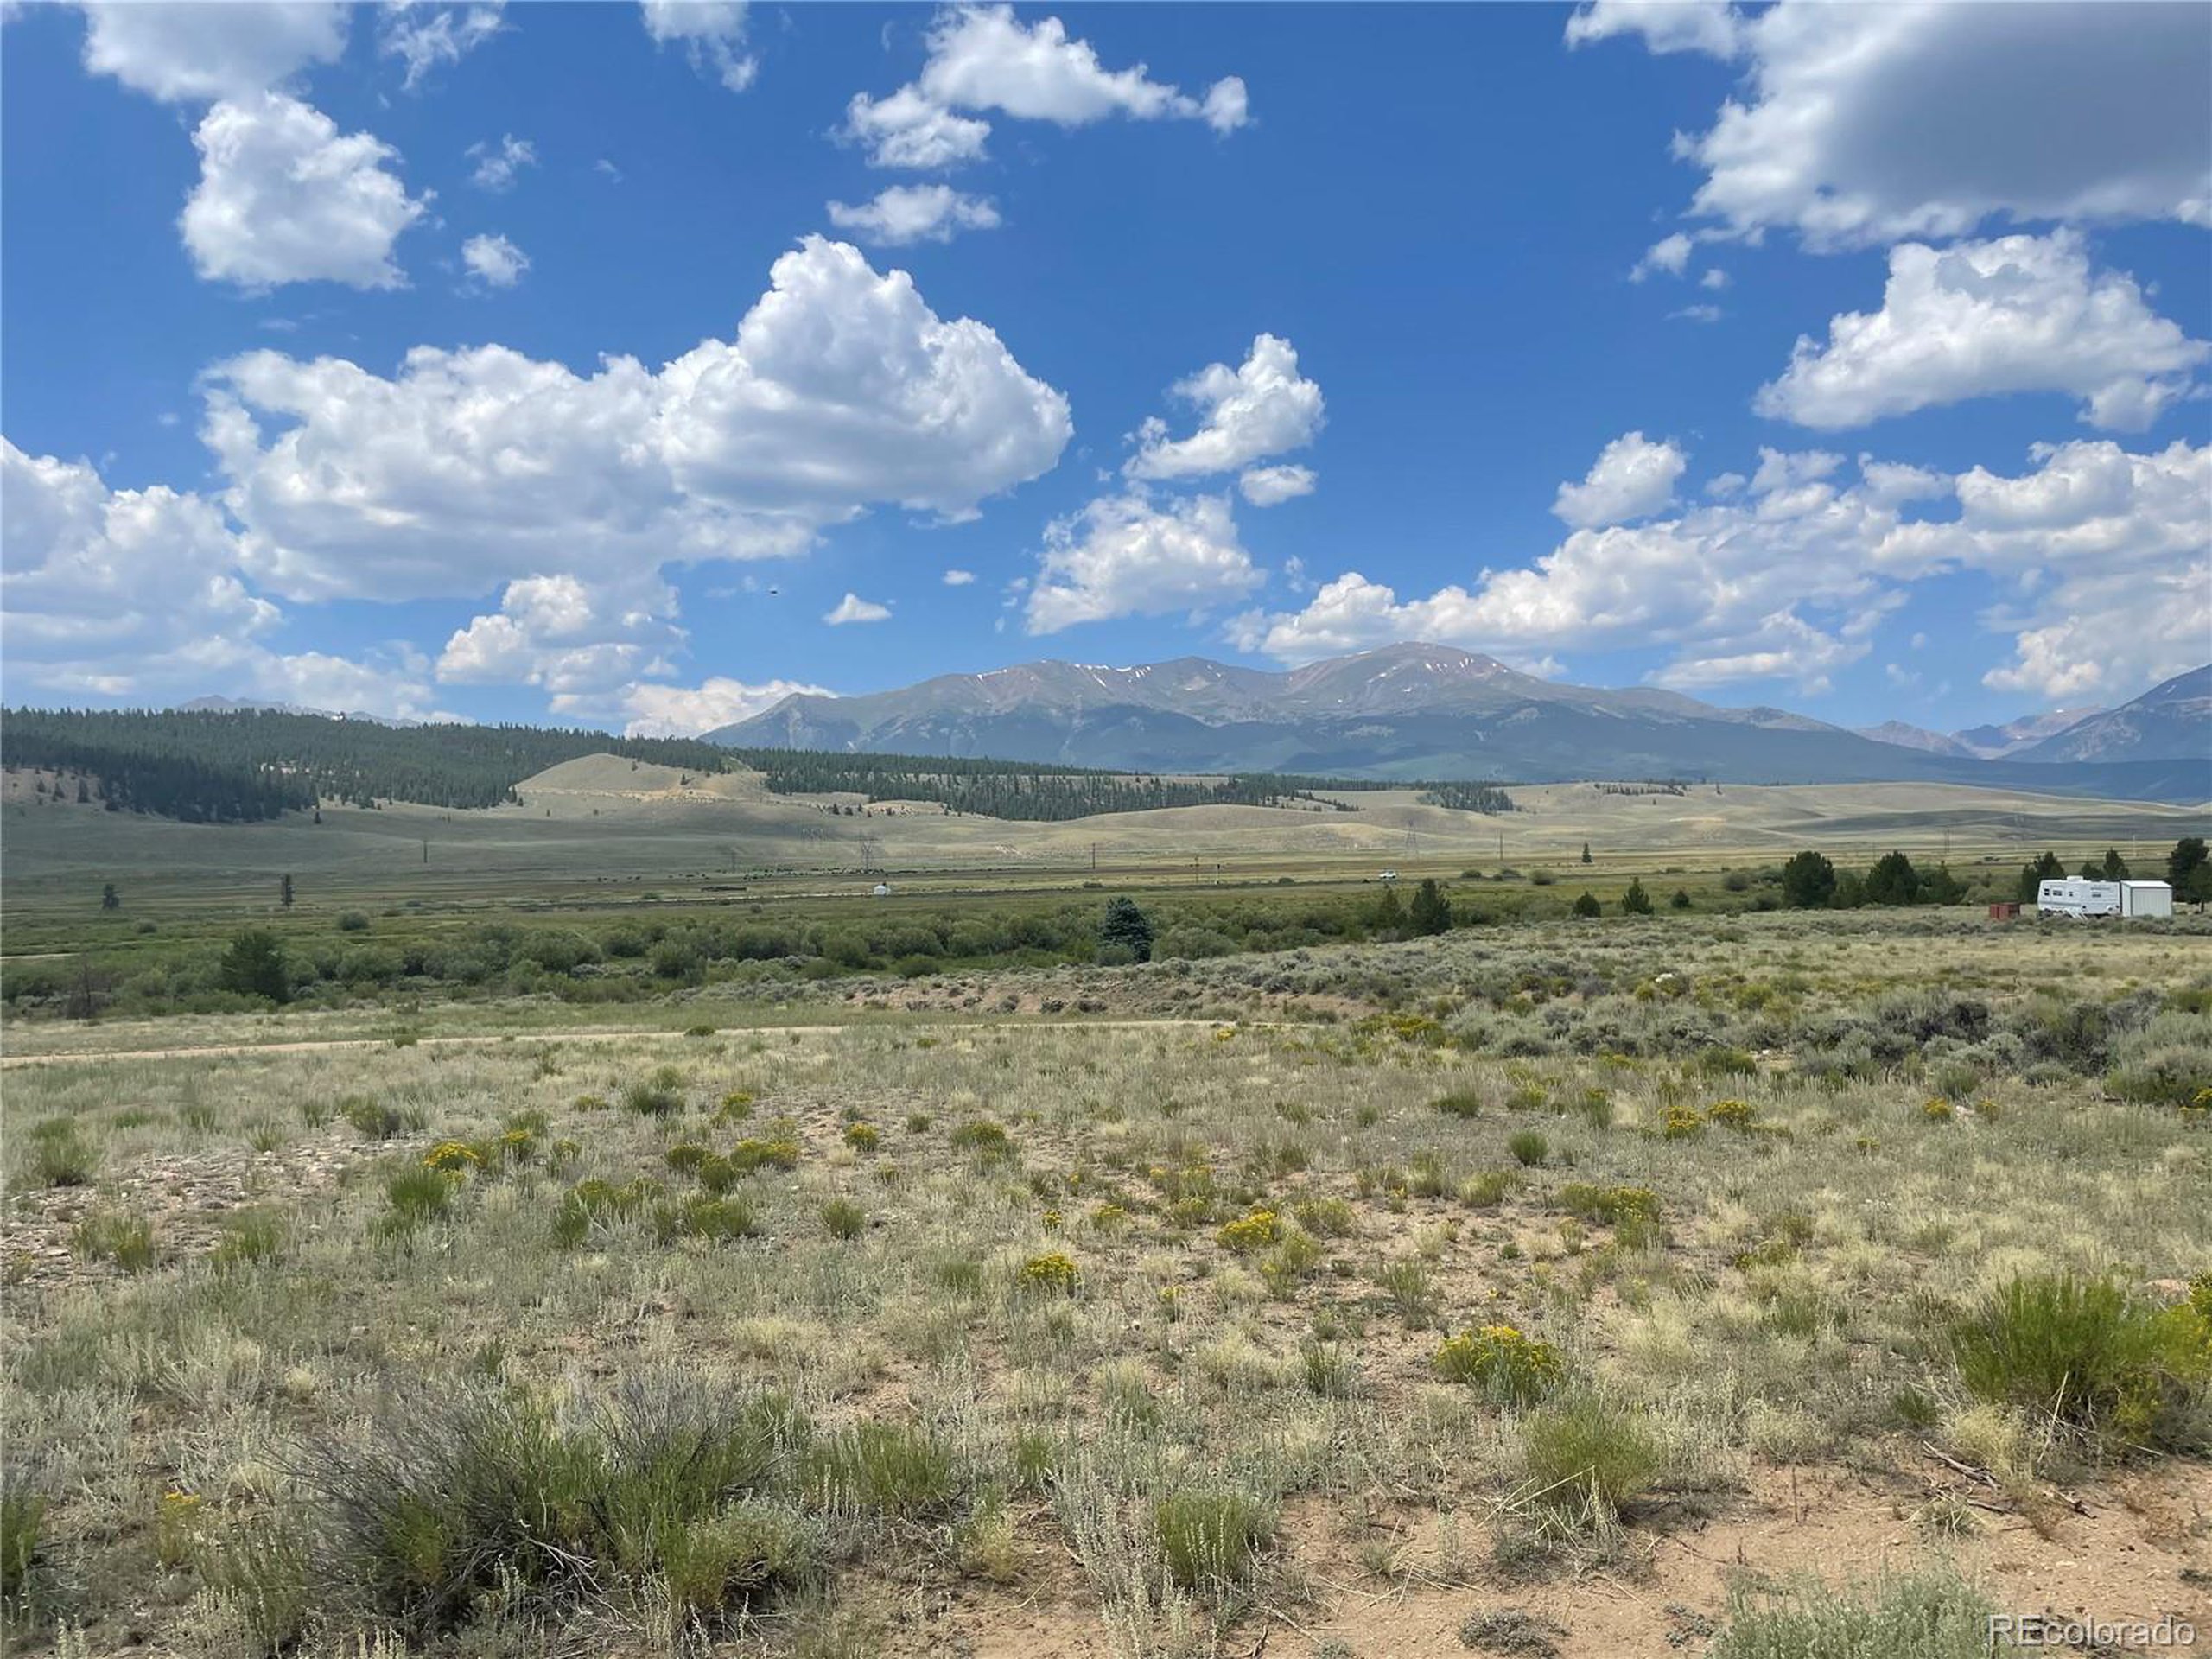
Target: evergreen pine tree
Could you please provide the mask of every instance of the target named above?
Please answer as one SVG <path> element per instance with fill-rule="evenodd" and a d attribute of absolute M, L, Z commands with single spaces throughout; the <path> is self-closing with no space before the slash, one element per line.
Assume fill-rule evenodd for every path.
<path fill-rule="evenodd" d="M 1443 893 L 1434 878 L 1422 878 L 1408 911 L 1408 918 L 1413 931 L 1419 935 L 1438 935 L 1448 931 L 1452 925 L 1452 912 L 1450 900 Z"/>
<path fill-rule="evenodd" d="M 1128 950 L 1135 962 L 1149 961 L 1154 936 L 1152 922 L 1135 902 L 1124 895 L 1109 901 L 1100 924 L 1098 936 L 1101 947 L 1122 946 Z"/>

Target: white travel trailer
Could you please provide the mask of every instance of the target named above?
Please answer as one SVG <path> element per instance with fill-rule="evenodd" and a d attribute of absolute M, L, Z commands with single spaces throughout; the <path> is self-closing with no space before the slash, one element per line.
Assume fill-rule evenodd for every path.
<path fill-rule="evenodd" d="M 2172 893 L 2167 882 L 2147 880 L 2095 880 L 2081 878 L 2042 880 L 2037 893 L 2037 906 L 2040 916 L 2066 916 L 2075 919 L 2165 918 L 2172 916 Z"/>

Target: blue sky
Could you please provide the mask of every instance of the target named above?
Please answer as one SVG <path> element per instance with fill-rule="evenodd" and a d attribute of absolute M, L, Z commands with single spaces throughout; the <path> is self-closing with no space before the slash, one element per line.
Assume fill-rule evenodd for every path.
<path fill-rule="evenodd" d="M 2211 655 L 2212 337 L 2212 13 L 2197 7 L 1828 7 L 1824 6 L 896 8 L 695 5 L 16 7 L 6 23 L 4 74 L 5 694 L 10 702 L 160 702 L 212 693 L 393 712 L 696 731 L 756 710 L 788 685 L 862 691 L 1046 655 L 1123 663 L 1194 653 L 1274 666 L 1411 638 L 1441 639 L 1559 677 L 1947 728 L 2055 706 L 2117 702 Z"/>

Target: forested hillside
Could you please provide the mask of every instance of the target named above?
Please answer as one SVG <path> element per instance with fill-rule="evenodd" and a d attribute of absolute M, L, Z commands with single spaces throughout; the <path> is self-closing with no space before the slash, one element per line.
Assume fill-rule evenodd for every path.
<path fill-rule="evenodd" d="M 1183 779 L 990 760 L 764 748 L 723 751 L 765 775 L 769 790 L 779 794 L 856 792 L 873 801 L 925 801 L 942 804 L 950 810 L 1010 820 L 1059 821 L 1108 813 L 1211 804 L 1279 805 L 1294 802 L 1325 810 L 1356 810 L 1313 795 L 1324 780 L 1257 774 Z"/>
<path fill-rule="evenodd" d="M 1252 775 L 1188 779 L 987 760 L 727 748 L 696 740 L 619 738 L 600 731 L 439 724 L 400 728 L 363 721 L 269 710 L 8 711 L 0 728 L 0 760 L 8 766 L 95 778 L 105 805 L 189 822 L 250 822 L 313 808 L 320 798 L 368 807 L 397 801 L 454 808 L 488 808 L 512 799 L 517 784 L 554 766 L 592 753 L 610 753 L 705 774 L 752 766 L 776 794 L 857 793 L 872 801 L 931 801 L 957 811 L 1015 820 L 1058 821 L 1099 814 L 1192 805 L 1301 804 L 1320 810 L 1352 810 L 1313 795 L 1324 779 Z"/>
<path fill-rule="evenodd" d="M 0 718 L 0 761 L 10 767 L 50 769 L 96 777 L 107 806 L 195 822 L 253 821 L 314 806 L 319 797 L 368 807 L 394 800 L 455 808 L 486 808 L 508 800 L 521 780 L 563 761 L 601 752 L 701 772 L 721 772 L 730 765 L 727 750 L 692 740 L 618 738 L 599 731 L 440 724 L 400 728 L 360 721 L 281 712 L 89 711 L 18 709 Z"/>
<path fill-rule="evenodd" d="M 1421 804 L 1490 815 L 1509 813 L 1516 810 L 1505 790 L 1491 785 L 1462 784 L 1439 784 L 1427 788 L 1418 798 Z"/>

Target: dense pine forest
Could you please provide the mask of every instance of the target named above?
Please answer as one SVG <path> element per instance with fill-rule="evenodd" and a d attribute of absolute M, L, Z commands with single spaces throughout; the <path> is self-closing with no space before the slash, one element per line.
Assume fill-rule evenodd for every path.
<path fill-rule="evenodd" d="M 692 740 L 618 738 L 600 731 L 441 724 L 400 728 L 360 720 L 269 711 L 93 711 L 16 709 L 0 716 L 0 761 L 10 767 L 53 770 L 96 777 L 108 807 L 193 822 L 251 822 L 314 808 L 319 798 L 367 807 L 397 800 L 453 808 L 486 808 L 511 799 L 518 782 L 563 761 L 601 752 L 696 771 L 725 770 L 727 751 Z"/>
<path fill-rule="evenodd" d="M 1010 820 L 1063 821 L 1101 814 L 1201 805 L 1296 806 L 1325 812 L 1358 810 L 1320 795 L 1389 787 L 1385 784 L 1276 774 L 1179 777 L 982 759 L 772 749 L 732 749 L 698 740 L 625 738 L 596 730 L 449 724 L 394 727 L 359 719 L 257 710 L 92 711 L 15 709 L 0 715 L 0 764 L 94 779 L 106 808 L 200 823 L 257 822 L 334 800 L 369 809 L 396 801 L 450 808 L 487 808 L 513 800 L 517 785 L 548 767 L 589 754 L 607 753 L 703 774 L 750 767 L 779 795 L 855 793 L 871 802 L 932 802 L 958 812 Z M 1424 802 L 1489 814 L 1514 810 L 1503 788 L 1440 782 L 1421 785 Z"/>
<path fill-rule="evenodd" d="M 1491 815 L 1508 813 L 1516 810 L 1505 790 L 1491 785 L 1452 783 L 1428 785 L 1418 798 L 1421 804 Z"/>
<path fill-rule="evenodd" d="M 762 773 L 771 791 L 784 794 L 846 792 L 861 794 L 871 801 L 921 801 L 942 804 L 951 810 L 1009 820 L 1062 821 L 1100 814 L 1209 804 L 1279 805 L 1294 803 L 1325 810 L 1357 810 L 1313 795 L 1325 780 L 1269 775 L 1178 778 L 972 758 L 920 757 L 877 753 L 749 748 L 728 751 L 745 765 Z M 1358 786 L 1326 784 L 1332 789 Z"/>

